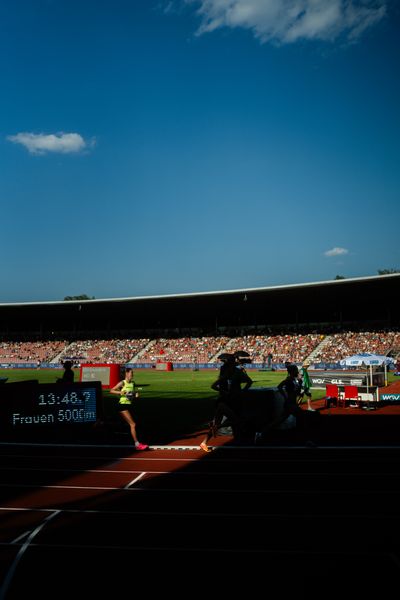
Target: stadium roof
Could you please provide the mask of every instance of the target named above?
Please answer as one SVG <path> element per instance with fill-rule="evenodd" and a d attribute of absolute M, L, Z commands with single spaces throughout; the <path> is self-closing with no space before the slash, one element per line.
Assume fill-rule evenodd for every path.
<path fill-rule="evenodd" d="M 27 302 L 0 303 L 0 307 L 5 306 L 26 306 L 45 305 L 70 304 L 95 304 L 107 302 L 130 302 L 135 301 L 171 299 L 181 299 L 185 298 L 217 296 L 225 295 L 255 293 L 260 293 L 298 289 L 299 290 L 303 289 L 330 286 L 341 286 L 353 283 L 371 282 L 377 280 L 398 279 L 400 283 L 400 273 L 389 274 L 363 277 L 338 279 L 304 283 L 290 284 L 252 288 L 242 288 L 238 289 L 201 292 L 192 292 L 177 294 L 171 294 L 157 295 L 108 298 L 98 299 L 45 301 Z"/>
<path fill-rule="evenodd" d="M 67 301 L 0 304 L 0 334 L 3 338 L 15 336 L 61 336 L 70 337 L 106 335 L 114 337 L 132 332 L 133 337 L 147 337 L 164 333 L 192 335 L 232 331 L 244 332 L 250 329 L 270 329 L 291 330 L 346 327 L 400 327 L 399 299 L 400 293 L 400 273 L 367 277 L 267 287 L 168 295 Z"/>

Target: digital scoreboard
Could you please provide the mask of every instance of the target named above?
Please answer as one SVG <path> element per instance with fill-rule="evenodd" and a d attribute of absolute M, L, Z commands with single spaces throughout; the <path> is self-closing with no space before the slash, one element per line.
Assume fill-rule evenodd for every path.
<path fill-rule="evenodd" d="M 96 381 L 88 383 L 74 383 L 70 384 L 54 383 L 41 384 L 27 383 L 10 383 L 0 386 L 0 435 L 7 438 L 12 437 L 19 438 L 37 436 L 53 432 L 57 433 L 64 432 L 82 432 L 86 429 L 92 427 L 102 416 L 102 389 L 101 382 Z"/>

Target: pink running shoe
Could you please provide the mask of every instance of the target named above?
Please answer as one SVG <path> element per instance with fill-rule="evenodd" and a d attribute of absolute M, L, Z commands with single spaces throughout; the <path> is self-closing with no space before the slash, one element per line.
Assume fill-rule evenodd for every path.
<path fill-rule="evenodd" d="M 204 442 L 203 441 L 200 445 L 200 449 L 201 449 L 205 452 L 211 452 L 211 448 L 209 448 L 207 444 Z"/>
<path fill-rule="evenodd" d="M 135 444 L 135 448 L 138 450 L 144 450 L 148 449 L 149 446 L 145 444 L 143 444 L 139 442 L 140 443 Z"/>

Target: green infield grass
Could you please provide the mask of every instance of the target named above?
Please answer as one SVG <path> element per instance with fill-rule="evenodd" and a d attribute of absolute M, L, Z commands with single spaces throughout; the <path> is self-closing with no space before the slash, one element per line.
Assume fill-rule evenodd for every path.
<path fill-rule="evenodd" d="M 167 444 L 177 439 L 181 439 L 206 430 L 208 422 L 212 419 L 217 394 L 211 389 L 211 385 L 218 375 L 218 368 L 194 371 L 190 370 L 160 371 L 153 369 L 134 369 L 134 378 L 136 386 L 140 389 L 140 397 L 135 401 L 133 409 L 140 439 L 149 444 Z M 117 410 L 118 396 L 110 394 L 108 390 L 103 390 L 104 431 L 120 438 L 121 443 L 130 443 L 130 437 L 126 426 Z M 0 378 L 7 377 L 7 383 L 35 379 L 42 383 L 56 382 L 62 371 L 50 369 L 0 369 Z M 275 387 L 286 375 L 286 371 L 271 372 L 267 371 L 247 370 L 253 381 L 253 387 Z M 312 390 L 313 401 L 325 397 L 325 388 Z M 388 374 L 389 383 L 395 380 L 393 373 Z M 75 381 L 79 381 L 79 370 L 75 369 Z"/>

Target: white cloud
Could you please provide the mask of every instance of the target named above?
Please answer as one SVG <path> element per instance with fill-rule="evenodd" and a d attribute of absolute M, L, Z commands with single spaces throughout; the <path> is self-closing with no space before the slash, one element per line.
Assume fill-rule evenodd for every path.
<path fill-rule="evenodd" d="M 366 28 L 376 23 L 383 18 L 386 13 L 387 0 L 185 0 L 186 4 L 198 5 L 197 12 L 202 21 L 198 31 L 198 35 L 224 27 L 241 27 L 252 30 L 255 36 L 263 42 L 293 43 L 300 39 L 317 39 L 327 41 L 331 41 L 341 35 L 345 35 L 352 40 L 357 39 Z"/>
<path fill-rule="evenodd" d="M 339 247 L 335 247 L 330 250 L 325 251 L 324 254 L 324 255 L 328 257 L 337 256 L 348 254 L 348 250 L 344 248 Z"/>
<path fill-rule="evenodd" d="M 44 154 L 49 152 L 66 154 L 69 153 L 76 153 L 94 145 L 94 141 L 86 142 L 80 134 L 72 133 L 42 134 L 36 134 L 27 132 L 23 132 L 6 138 L 11 142 L 23 145 L 31 154 Z"/>

